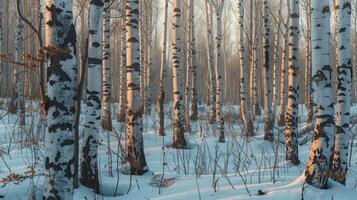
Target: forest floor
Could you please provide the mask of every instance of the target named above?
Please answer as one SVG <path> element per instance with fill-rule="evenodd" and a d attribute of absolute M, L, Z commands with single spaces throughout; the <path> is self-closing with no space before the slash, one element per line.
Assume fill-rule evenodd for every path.
<path fill-rule="evenodd" d="M 151 116 L 144 117 L 144 140 L 146 160 L 150 171 L 142 176 L 130 176 L 122 174 L 123 168 L 122 159 L 125 154 L 126 137 L 123 125 L 113 120 L 114 129 L 111 133 L 102 131 L 99 152 L 100 180 L 102 195 L 95 194 L 83 186 L 75 190 L 75 200 L 103 199 L 108 200 L 115 199 L 140 200 L 148 199 L 167 200 L 222 199 L 227 200 L 240 199 L 305 200 L 353 200 L 357 198 L 357 167 L 356 140 L 354 142 L 348 175 L 347 186 L 343 186 L 330 180 L 328 189 L 324 190 L 316 189 L 304 183 L 304 171 L 309 152 L 311 133 L 300 138 L 299 154 L 301 162 L 297 167 L 285 161 L 285 148 L 283 144 L 283 127 L 276 127 L 275 138 L 279 137 L 281 142 L 270 143 L 263 140 L 263 119 L 258 117 L 255 121 L 256 135 L 253 139 L 241 136 L 242 124 L 237 118 L 239 109 L 235 106 L 225 106 L 226 128 L 226 143 L 219 143 L 214 134 L 214 128 L 208 124 L 204 118 L 192 124 L 192 132 L 185 135 L 190 148 L 185 150 L 178 150 L 169 148 L 171 137 L 171 123 L 169 114 L 166 117 L 167 128 L 165 137 L 157 136 L 157 114 L 153 112 Z M 17 125 L 18 116 L 8 114 L 0 109 L 0 199 L 14 200 L 19 199 L 29 199 L 32 195 L 39 200 L 44 187 L 43 162 L 45 154 L 43 138 L 43 128 L 39 122 L 38 108 L 35 104 L 28 106 L 27 121 L 26 127 L 21 131 Z M 306 109 L 300 105 L 300 123 L 299 128 L 306 126 Z M 207 114 L 207 107 L 200 106 L 200 114 Z M 112 171 L 108 165 L 109 155 L 112 156 Z M 352 114 L 357 114 L 357 105 L 352 108 Z M 112 153 L 108 155 L 108 143 Z"/>

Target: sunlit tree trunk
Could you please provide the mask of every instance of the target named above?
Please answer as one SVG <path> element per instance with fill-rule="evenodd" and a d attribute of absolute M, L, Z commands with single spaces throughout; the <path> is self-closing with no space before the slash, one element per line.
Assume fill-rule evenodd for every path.
<path fill-rule="evenodd" d="M 264 44 L 263 42 L 264 55 L 262 74 L 264 89 L 264 140 L 267 140 L 272 141 L 274 136 L 273 135 L 274 117 L 272 114 L 272 88 L 271 77 L 270 54 L 270 30 L 269 9 L 268 0 L 264 0 L 263 3 L 264 9 L 263 9 L 264 31 Z"/>
<path fill-rule="evenodd" d="M 351 77 L 352 72 L 351 55 L 350 27 L 351 25 L 351 0 L 340 0 L 338 22 L 338 38 L 339 50 L 338 54 L 337 83 L 336 111 L 335 114 L 335 139 L 332 169 L 332 178 L 340 183 L 345 184 L 346 180 L 348 154 L 349 140 L 349 125 L 351 101 L 351 92 L 352 88 Z"/>
<path fill-rule="evenodd" d="M 307 164 L 305 172 L 305 181 L 309 184 L 319 188 L 326 188 L 329 176 L 333 154 L 334 136 L 334 121 L 333 117 L 334 111 L 334 107 L 333 92 L 331 76 L 330 47 L 330 11 L 329 0 L 312 0 L 312 80 L 312 93 L 314 105 L 316 112 L 315 128 L 311 145 L 309 158 Z"/>
<path fill-rule="evenodd" d="M 306 20 L 307 27 L 306 30 L 306 52 L 305 81 L 305 95 L 307 110 L 308 108 L 307 121 L 309 123 L 311 123 L 313 119 L 313 105 L 311 93 L 311 0 L 306 0 L 305 4 Z"/>
<path fill-rule="evenodd" d="M 219 137 L 219 142 L 223 143 L 224 141 L 225 143 L 224 124 L 224 118 L 222 106 L 223 102 L 223 89 L 222 70 L 223 66 L 222 49 L 222 14 L 224 6 L 224 0 L 216 1 L 218 0 L 211 0 L 211 3 L 214 8 L 216 12 L 216 44 L 215 63 L 216 85 L 216 118 L 217 126 Z"/>
<path fill-rule="evenodd" d="M 54 199 L 62 200 L 73 199 L 74 154 L 74 129 L 75 103 L 77 71 L 76 50 L 76 36 L 75 27 L 73 23 L 73 4 L 72 0 L 46 0 L 46 45 L 50 52 L 47 55 L 48 59 L 47 66 L 47 90 L 46 100 L 47 104 L 46 108 L 47 114 L 46 138 L 45 171 L 46 178 L 44 183 L 45 189 L 42 198 L 47 200 Z"/>
<path fill-rule="evenodd" d="M 110 131 L 112 130 L 111 111 L 110 101 L 111 99 L 111 79 L 110 56 L 110 8 L 107 6 L 110 6 L 110 0 L 105 0 L 105 7 L 103 17 L 103 52 L 102 81 L 102 95 L 103 103 L 101 112 L 102 122 L 102 128 L 105 130 Z"/>
<path fill-rule="evenodd" d="M 148 170 L 144 153 L 143 134 L 142 109 L 141 101 L 140 96 L 140 54 L 139 31 L 139 5 L 140 1 L 136 0 L 127 0 L 126 5 L 126 28 L 127 50 L 126 48 L 127 56 L 127 70 L 126 68 L 127 76 L 127 123 L 128 145 L 128 161 L 131 167 L 131 174 L 140 175 L 144 173 Z"/>
<path fill-rule="evenodd" d="M 288 30 L 284 31 L 286 32 L 283 38 L 283 47 L 282 58 L 280 76 L 280 98 L 279 107 L 278 122 L 278 126 L 285 126 L 285 116 L 287 100 L 287 94 L 286 90 L 287 76 L 288 58 L 289 54 L 288 50 L 289 46 L 289 42 L 288 37 L 289 37 L 288 32 Z"/>
<path fill-rule="evenodd" d="M 126 30 L 124 27 L 121 31 L 121 55 L 119 71 L 120 75 L 120 83 L 119 100 L 118 104 L 117 121 L 120 122 L 125 122 L 126 120 L 126 103 L 127 99 L 126 94 L 126 89 L 127 91 L 126 84 L 127 80 L 126 77 L 127 71 L 126 73 L 127 60 L 126 55 Z M 125 26 L 124 22 L 123 25 L 124 26 Z"/>
<path fill-rule="evenodd" d="M 164 137 L 165 133 L 165 121 L 164 123 L 165 114 L 164 110 L 165 96 L 164 83 L 166 75 L 167 60 L 166 57 L 167 39 L 167 35 L 168 11 L 168 7 L 169 3 L 168 0 L 165 0 L 165 5 L 164 24 L 164 31 L 162 47 L 161 61 L 160 74 L 159 97 L 158 104 L 159 124 L 159 135 Z"/>
<path fill-rule="evenodd" d="M 98 162 L 98 154 L 99 132 L 101 113 L 101 92 L 102 86 L 101 82 L 102 64 L 102 34 L 103 14 L 104 0 L 99 0 L 97 1 L 91 1 L 89 11 L 89 39 L 88 58 L 87 81 L 86 93 L 87 97 L 86 106 L 87 107 L 86 114 L 86 119 L 84 125 L 84 136 L 82 142 L 81 172 L 80 182 L 85 186 L 91 188 L 96 192 L 99 192 Z"/>
<path fill-rule="evenodd" d="M 260 52 L 261 52 L 259 48 L 260 40 L 260 22 L 261 8 L 259 3 L 258 0 L 256 0 L 255 3 L 255 10 L 256 16 L 255 21 L 255 38 L 254 55 L 255 61 L 254 59 L 253 80 L 253 92 L 254 106 L 253 104 L 254 110 L 254 115 L 260 115 L 261 113 L 260 103 L 259 98 L 259 74 L 261 73 L 260 69 L 260 56 L 261 58 Z"/>
<path fill-rule="evenodd" d="M 184 124 L 183 97 L 181 87 L 182 86 L 181 79 L 181 47 L 182 42 L 181 41 L 181 22 L 182 8 L 182 4 L 181 0 L 173 0 L 173 22 L 172 43 L 173 53 L 172 58 L 173 80 L 174 105 L 173 106 L 174 111 L 173 126 L 173 139 L 172 146 L 175 148 L 186 148 L 186 141 L 184 135 L 185 130 L 184 129 Z"/>
<path fill-rule="evenodd" d="M 248 66 L 245 64 L 244 59 L 244 50 L 245 52 L 244 43 L 244 11 L 243 0 L 240 0 L 238 5 L 239 9 L 239 16 L 240 36 L 239 41 L 240 73 L 240 87 L 241 99 L 240 103 L 241 107 L 241 111 L 244 124 L 244 132 L 245 136 L 253 136 L 254 134 L 254 130 L 251 112 L 249 107 L 250 107 L 248 91 L 247 87 L 248 73 Z"/>
<path fill-rule="evenodd" d="M 215 64 L 214 57 L 214 43 L 212 31 L 213 31 L 213 9 L 212 5 L 208 2 L 210 0 L 206 0 L 205 2 L 206 10 L 206 20 L 207 26 L 206 24 L 207 38 L 208 47 L 207 50 L 208 65 L 209 75 L 209 92 L 210 106 L 209 117 L 209 121 L 210 125 L 215 123 L 216 115 L 216 103 L 215 105 L 216 99 L 216 83 L 214 73 L 214 68 Z"/>
<path fill-rule="evenodd" d="M 189 45 L 190 61 L 189 63 L 191 76 L 192 80 L 191 85 L 191 112 L 190 119 L 195 122 L 198 118 L 197 103 L 197 76 L 196 67 L 197 69 L 196 62 L 196 47 L 195 42 L 196 44 L 195 37 L 195 23 L 194 25 L 195 12 L 194 8 L 195 0 L 190 0 L 189 23 L 189 30 L 190 38 Z"/>
<path fill-rule="evenodd" d="M 298 77 L 299 73 L 299 12 L 299 0 L 290 0 L 289 25 L 289 53 L 288 76 L 288 98 L 285 123 L 286 123 L 286 132 L 285 136 L 286 140 L 285 142 L 286 148 L 286 160 L 290 160 L 293 165 L 298 165 L 300 161 L 299 162 L 298 149 L 298 108 L 299 86 L 299 81 Z"/>

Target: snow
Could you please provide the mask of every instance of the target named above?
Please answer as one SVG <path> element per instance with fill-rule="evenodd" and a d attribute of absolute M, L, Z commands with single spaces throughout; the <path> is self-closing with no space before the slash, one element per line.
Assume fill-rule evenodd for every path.
<path fill-rule="evenodd" d="M 125 148 L 126 139 L 123 125 L 113 120 L 114 131 L 110 135 L 110 143 L 113 154 L 113 177 L 109 177 L 107 146 L 107 132 L 101 132 L 101 144 L 99 148 L 100 182 L 102 195 L 95 194 L 88 189 L 82 186 L 75 190 L 74 199 L 101 199 L 110 200 L 114 199 L 133 200 L 147 199 L 166 200 L 197 199 L 211 200 L 216 199 L 228 200 L 253 199 L 278 200 L 302 200 L 302 193 L 305 200 L 352 200 L 357 198 L 357 157 L 354 153 L 351 158 L 351 166 L 348 174 L 347 187 L 330 180 L 329 189 L 323 190 L 304 184 L 304 171 L 310 146 L 310 141 L 299 146 L 300 166 L 293 166 L 285 161 L 285 147 L 280 143 L 270 143 L 263 140 L 263 117 L 255 119 L 255 125 L 258 135 L 249 140 L 241 135 L 241 122 L 236 119 L 239 108 L 235 106 L 226 106 L 224 110 L 226 117 L 233 116 L 231 120 L 227 120 L 225 129 L 227 135 L 225 144 L 218 143 L 218 139 L 214 133 L 214 128 L 205 121 L 199 121 L 192 124 L 193 134 L 186 133 L 185 138 L 189 140 L 190 148 L 183 150 L 176 150 L 168 147 L 171 141 L 170 117 L 166 116 L 166 137 L 157 136 L 157 114 L 153 111 L 151 116 L 144 117 L 144 143 L 149 172 L 141 176 L 123 175 L 131 167 L 121 161 L 122 152 L 120 148 Z M 16 199 L 29 199 L 34 191 L 36 198 L 40 199 L 43 189 L 44 178 L 42 174 L 45 153 L 43 141 L 39 141 L 38 145 L 32 145 L 30 136 L 43 137 L 43 133 L 38 125 L 41 116 L 36 112 L 38 104 L 29 104 L 28 109 L 32 108 L 33 112 L 27 113 L 27 124 L 22 133 L 17 125 L 18 121 L 17 115 L 5 115 L 6 111 L 0 109 L 0 148 L 1 152 L 0 163 L 0 197 L 11 200 Z M 307 112 L 305 107 L 301 106 L 300 111 L 300 128 L 303 128 Z M 209 111 L 208 106 L 200 106 L 199 110 L 201 114 Z M 357 114 L 357 106 L 352 106 L 352 115 Z M 277 129 L 275 135 L 283 136 L 282 130 Z M 21 139 L 28 141 L 21 145 Z M 165 185 L 160 188 L 161 179 Z M 35 157 L 39 158 L 40 162 L 35 162 Z M 122 146 L 118 146 L 118 137 Z M 263 195 L 258 196 L 259 190 Z M 168 114 L 170 109 L 168 105 Z"/>

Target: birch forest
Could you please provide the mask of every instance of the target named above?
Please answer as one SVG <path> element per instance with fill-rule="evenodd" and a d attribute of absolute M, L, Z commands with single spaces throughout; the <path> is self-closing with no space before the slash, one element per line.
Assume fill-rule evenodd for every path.
<path fill-rule="evenodd" d="M 357 0 L 0 0 L 0 199 L 11 200 L 187 200 L 241 200 L 245 199 L 286 200 L 357 200 Z"/>

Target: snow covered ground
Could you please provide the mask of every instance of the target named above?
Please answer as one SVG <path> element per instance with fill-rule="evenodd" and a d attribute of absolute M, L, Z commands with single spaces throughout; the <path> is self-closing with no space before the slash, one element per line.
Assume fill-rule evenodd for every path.
<path fill-rule="evenodd" d="M 241 123 L 237 119 L 238 107 L 229 105 L 225 108 L 226 122 L 226 143 L 220 144 L 214 134 L 214 128 L 202 120 L 192 125 L 193 134 L 187 133 L 186 137 L 190 142 L 191 149 L 177 150 L 166 147 L 171 142 L 171 134 L 169 114 L 166 119 L 167 129 L 167 136 L 163 137 L 157 136 L 157 117 L 156 112 L 144 119 L 144 138 L 146 159 L 150 171 L 142 176 L 128 176 L 120 173 L 119 169 L 122 164 L 123 149 L 125 149 L 125 126 L 113 120 L 114 129 L 112 133 L 102 132 L 99 153 L 101 184 L 102 195 L 93 194 L 89 189 L 82 187 L 75 190 L 75 199 L 104 199 L 108 200 L 115 199 L 139 200 L 144 199 L 170 200 L 195 199 L 222 199 L 226 200 L 239 199 L 308 200 L 357 200 L 357 154 L 351 155 L 351 164 L 346 187 L 329 180 L 329 190 L 320 190 L 304 184 L 303 173 L 308 156 L 310 141 L 299 146 L 299 154 L 301 162 L 299 166 L 292 166 L 284 160 L 285 148 L 283 144 L 277 142 L 273 144 L 263 140 L 263 118 L 256 118 L 255 123 L 257 135 L 252 140 L 241 136 Z M 41 195 L 43 186 L 43 158 L 46 153 L 43 149 L 44 143 L 36 138 L 43 138 L 43 132 L 38 123 L 40 119 L 36 106 L 28 107 L 30 111 L 27 116 L 27 126 L 21 131 L 17 126 L 17 116 L 8 114 L 4 111 L 0 111 L 0 199 L 14 200 L 19 199 L 30 199 L 32 195 L 38 199 Z M 108 162 L 108 140 L 112 151 L 112 176 L 110 176 Z M 304 124 L 306 109 L 301 106 L 301 127 Z M 281 137 L 283 131 L 277 127 L 276 132 L 276 137 Z M 201 114 L 207 112 L 207 107 L 200 107 Z M 352 114 L 357 114 L 357 106 L 353 106 Z M 159 188 L 160 183 L 165 186 Z"/>

